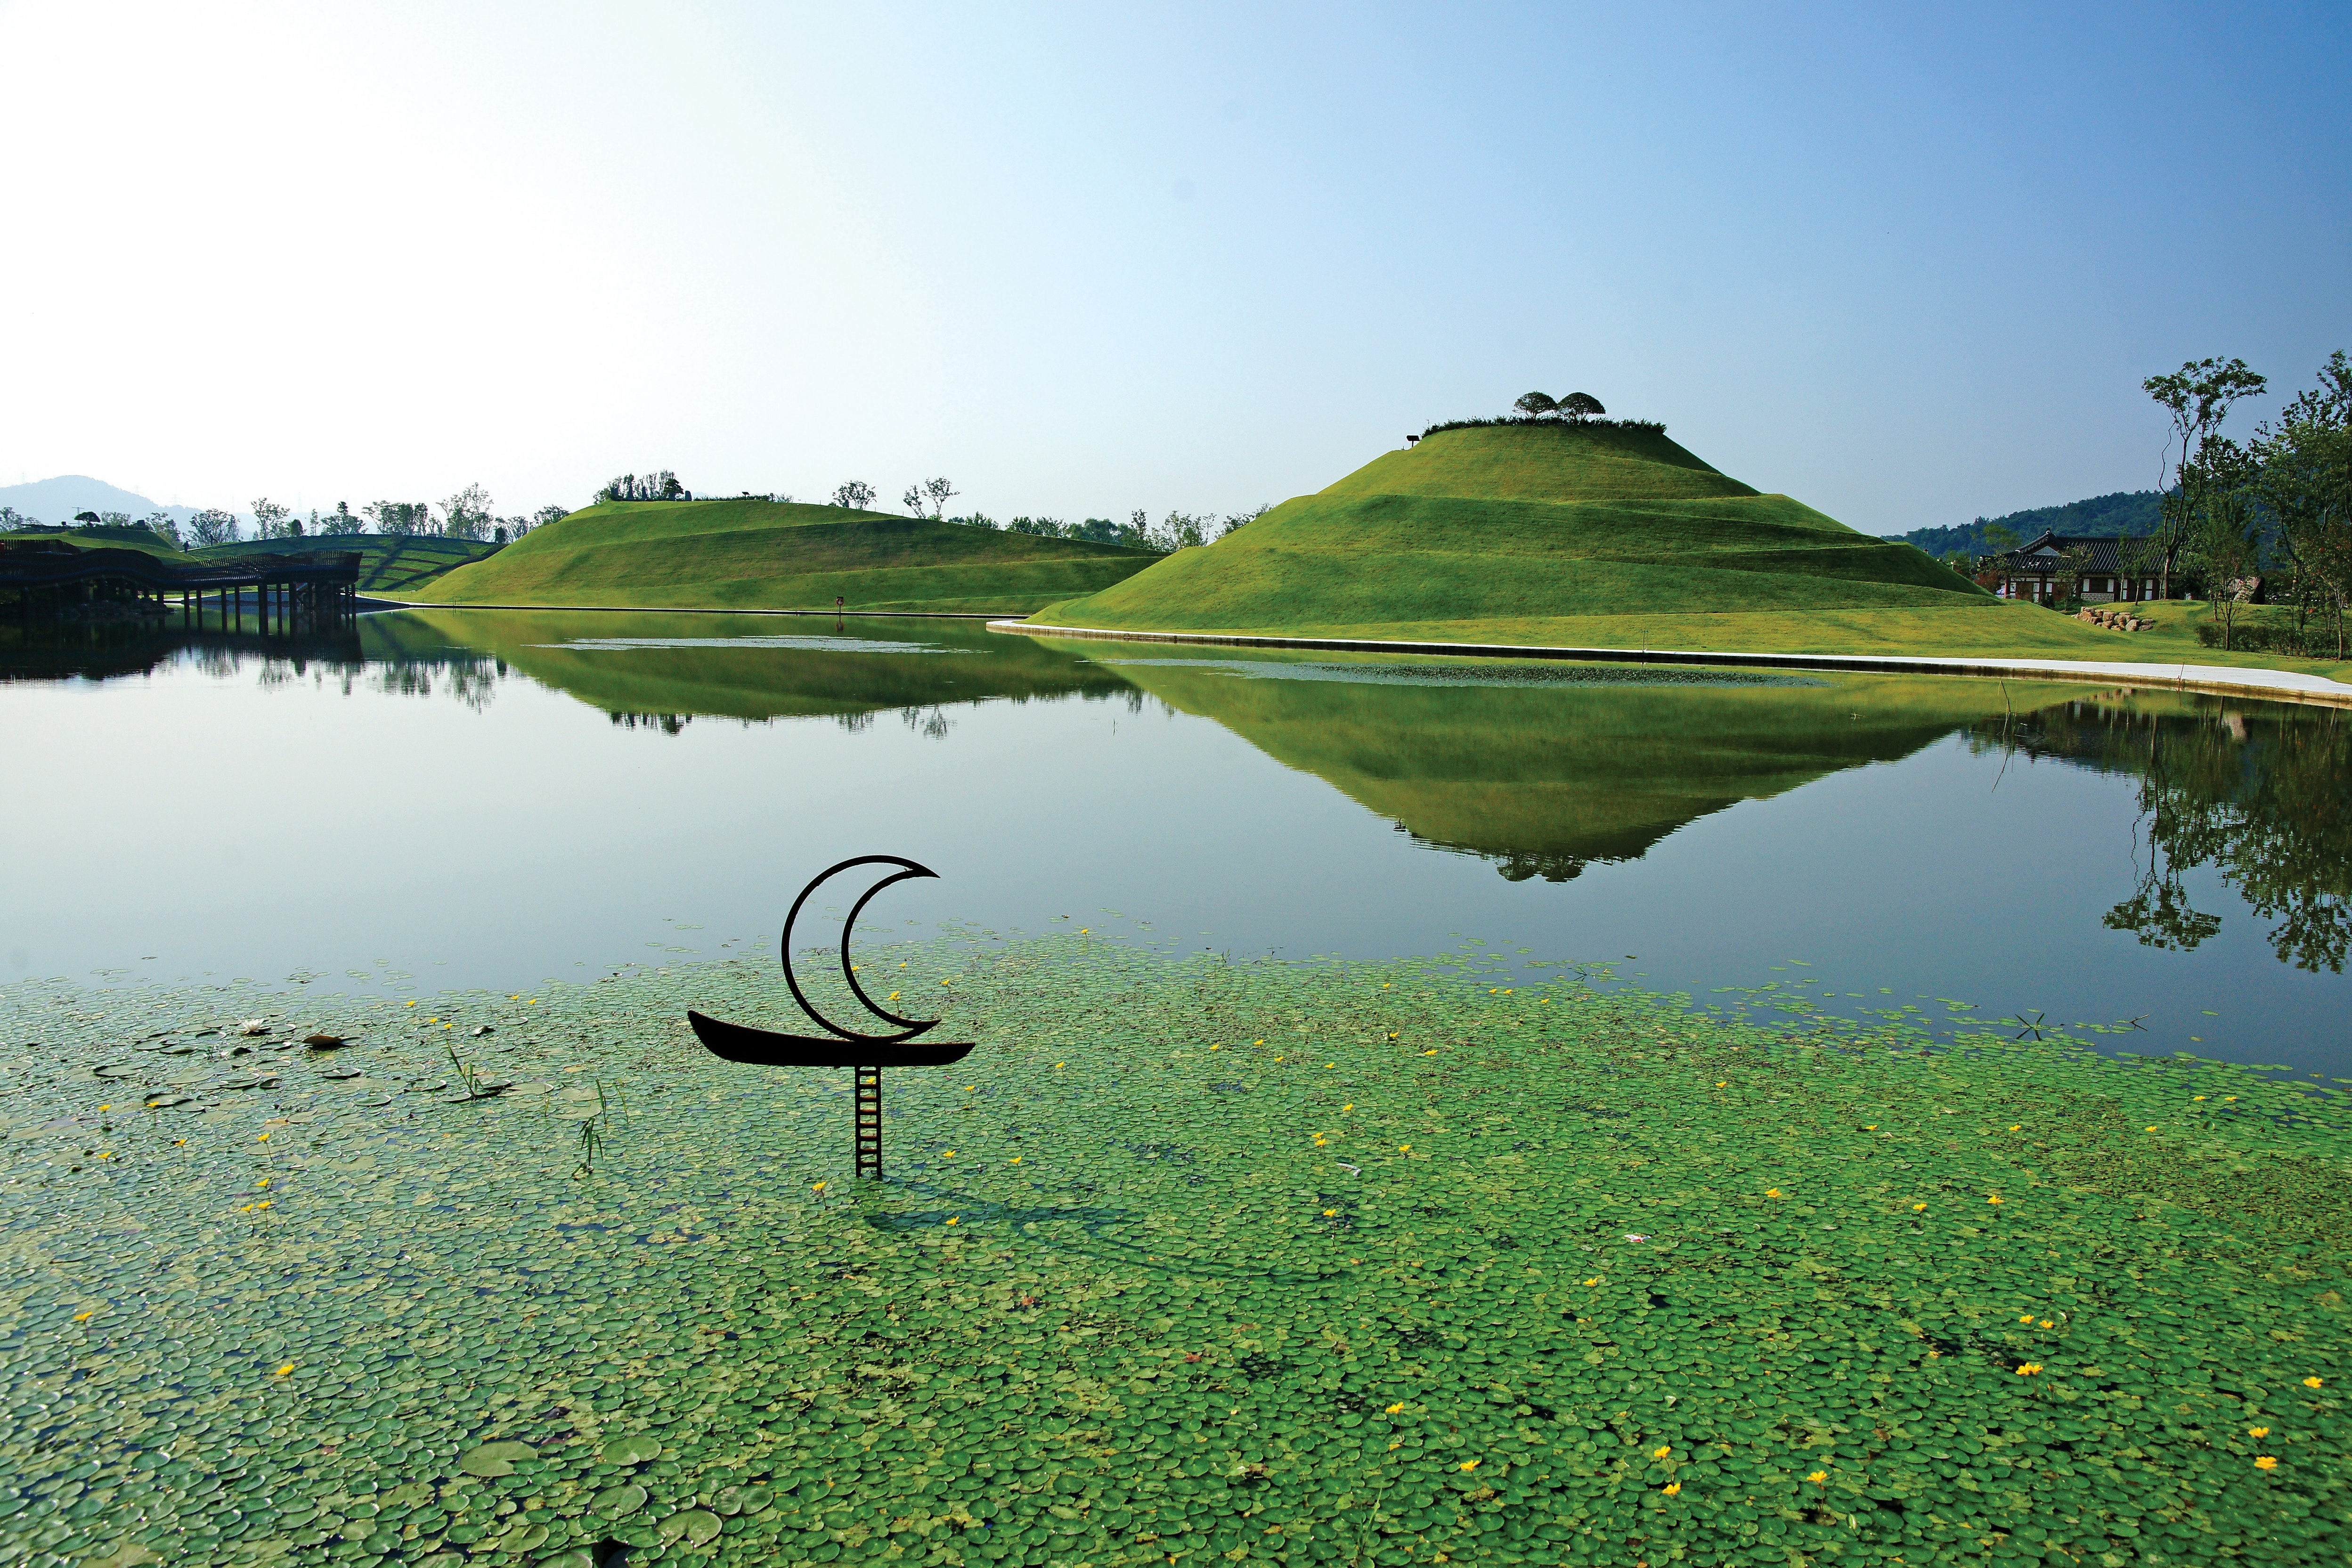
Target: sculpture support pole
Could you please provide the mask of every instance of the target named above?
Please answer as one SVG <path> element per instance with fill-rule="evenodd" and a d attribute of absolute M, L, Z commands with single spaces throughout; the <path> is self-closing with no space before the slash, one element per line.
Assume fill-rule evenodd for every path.
<path fill-rule="evenodd" d="M 881 1177 L 881 1091 L 879 1068 L 861 1066 L 854 1069 L 855 1125 L 855 1170 L 857 1176 Z"/>

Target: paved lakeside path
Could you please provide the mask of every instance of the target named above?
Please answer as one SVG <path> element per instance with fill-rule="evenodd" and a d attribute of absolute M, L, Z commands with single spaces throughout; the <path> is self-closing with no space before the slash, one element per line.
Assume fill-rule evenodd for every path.
<path fill-rule="evenodd" d="M 2169 688 L 2352 707 L 2352 684 L 2296 672 L 2173 663 L 1965 657 L 1911 657 L 1689 650 L 1613 648 L 1106 630 L 998 620 L 988 622 L 991 631 L 1051 636 L 1265 648 L 1601 662 L 1722 665 L 2073 680 Z"/>

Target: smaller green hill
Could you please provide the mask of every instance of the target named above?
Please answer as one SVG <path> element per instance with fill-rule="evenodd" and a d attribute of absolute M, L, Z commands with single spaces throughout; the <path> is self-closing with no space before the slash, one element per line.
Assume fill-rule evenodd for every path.
<path fill-rule="evenodd" d="M 129 549 L 176 562 L 188 559 L 181 549 L 146 529 L 136 528 L 78 528 L 65 533 L 53 530 L 23 530 L 0 533 L 0 542 L 32 542 L 62 543 L 79 549 Z"/>
<path fill-rule="evenodd" d="M 590 608 L 831 609 L 837 598 L 859 612 L 1027 613 L 1051 602 L 1106 589 L 1160 559 L 1150 551 L 829 507 L 746 499 L 604 503 L 539 528 L 487 559 L 448 573 L 412 596 L 417 602 Z"/>
<path fill-rule="evenodd" d="M 232 560 L 244 554 L 280 555 L 357 551 L 362 557 L 358 587 L 362 593 L 405 597 L 455 569 L 484 559 L 505 548 L 498 544 L 430 535 L 349 534 L 255 540 L 207 547 L 181 558 L 189 560 Z"/>

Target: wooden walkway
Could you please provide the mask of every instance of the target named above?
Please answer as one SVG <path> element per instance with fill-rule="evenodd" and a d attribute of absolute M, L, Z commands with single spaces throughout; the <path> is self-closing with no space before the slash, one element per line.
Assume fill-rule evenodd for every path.
<path fill-rule="evenodd" d="M 116 606 L 114 614 L 166 619 L 176 612 L 187 625 L 202 625 L 211 600 L 217 627 L 243 631 L 249 600 L 256 631 L 265 633 L 308 630 L 348 622 L 356 612 L 356 584 L 362 559 L 359 552 L 324 552 L 296 555 L 255 554 L 236 559 L 182 565 L 144 551 L 124 549 L 83 549 L 58 541 L 0 541 L 0 591 L 15 589 L 18 616 L 24 621 L 92 619 L 102 606 Z"/>

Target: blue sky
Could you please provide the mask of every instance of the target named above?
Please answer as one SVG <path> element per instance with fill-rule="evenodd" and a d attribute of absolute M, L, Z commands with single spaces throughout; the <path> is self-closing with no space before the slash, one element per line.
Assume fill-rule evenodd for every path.
<path fill-rule="evenodd" d="M 0 3 L 0 191 L 8 192 L 0 277 L 0 483 L 79 471 L 186 505 L 436 498 L 479 480 L 504 511 L 579 502 L 615 471 L 670 466 L 698 490 L 822 493 L 860 477 L 889 496 L 940 473 L 992 516 L 1238 508 L 1318 488 L 1435 419 L 1502 411 L 1520 391 L 1591 391 L 1615 413 L 1651 417 L 1725 470 L 1881 533 L 2154 483 L 2163 425 L 2137 382 L 2188 358 L 2236 353 L 2291 388 L 2352 337 L 2352 147 L 2347 147 L 2352 7 L 2171 9 L 1432 6 L 127 5 Z"/>

